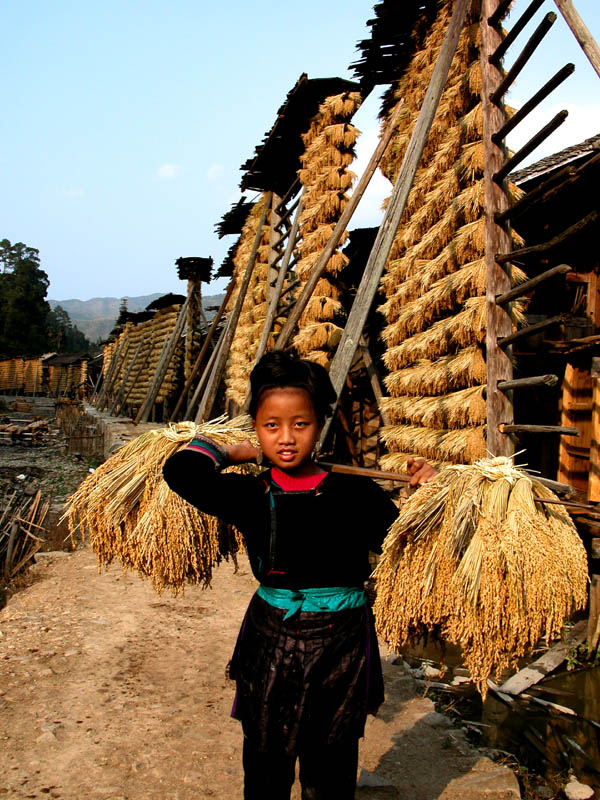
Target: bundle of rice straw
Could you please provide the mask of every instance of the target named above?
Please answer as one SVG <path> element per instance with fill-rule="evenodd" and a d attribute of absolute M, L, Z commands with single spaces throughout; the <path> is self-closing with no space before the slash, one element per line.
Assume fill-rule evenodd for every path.
<path fill-rule="evenodd" d="M 83 538 L 86 532 L 101 567 L 117 560 L 127 569 L 137 570 L 140 575 L 149 577 L 155 590 L 160 593 L 166 586 L 176 593 L 188 582 L 209 586 L 213 567 L 237 552 L 242 544 L 239 534 L 216 518 L 200 512 L 169 489 L 162 476 L 162 467 L 167 458 L 187 445 L 198 432 L 222 444 L 235 444 L 254 437 L 250 417 L 242 416 L 230 421 L 223 417 L 198 426 L 191 422 L 182 422 L 144 433 L 120 449 L 89 476 L 69 499 L 66 514 L 72 536 L 78 528 Z M 258 468 L 242 464 L 229 469 L 243 472 Z"/>
<path fill-rule="evenodd" d="M 477 460 L 473 465 L 451 465 L 442 470 L 435 480 L 419 489 L 403 507 L 384 544 L 383 556 L 375 572 L 377 581 L 376 618 L 378 633 L 394 651 L 430 632 L 436 632 L 445 640 L 461 646 L 464 660 L 481 695 L 485 698 L 488 677 L 512 666 L 542 638 L 547 641 L 560 635 L 563 622 L 576 610 L 586 606 L 588 577 L 586 553 L 572 521 L 562 505 L 543 505 L 539 500 L 556 499 L 553 493 L 532 476 L 515 467 L 510 457 Z"/>

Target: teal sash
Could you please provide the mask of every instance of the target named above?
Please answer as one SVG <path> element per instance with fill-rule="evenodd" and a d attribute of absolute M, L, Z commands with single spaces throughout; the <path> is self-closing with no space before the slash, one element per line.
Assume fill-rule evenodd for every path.
<path fill-rule="evenodd" d="M 271 606 L 288 610 L 283 619 L 288 619 L 298 612 L 333 612 L 361 607 L 367 603 L 367 597 L 364 589 L 357 587 L 333 587 L 300 589 L 294 590 L 272 588 L 261 584 L 256 593 Z"/>

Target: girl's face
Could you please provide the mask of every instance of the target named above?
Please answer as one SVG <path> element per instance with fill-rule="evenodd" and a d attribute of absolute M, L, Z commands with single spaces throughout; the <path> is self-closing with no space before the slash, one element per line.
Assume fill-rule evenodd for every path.
<path fill-rule="evenodd" d="M 309 474 L 316 468 L 311 459 L 313 449 L 319 438 L 322 426 L 318 423 L 312 399 L 306 390 L 294 387 L 283 387 L 267 390 L 261 397 L 254 424 L 262 451 L 272 464 L 281 470 L 299 475 Z"/>

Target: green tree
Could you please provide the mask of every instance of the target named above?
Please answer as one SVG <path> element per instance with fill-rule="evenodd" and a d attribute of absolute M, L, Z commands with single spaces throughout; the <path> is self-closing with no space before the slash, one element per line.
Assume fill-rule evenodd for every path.
<path fill-rule="evenodd" d="M 49 284 L 48 275 L 40 268 L 39 251 L 22 243 L 11 244 L 10 240 L 4 239 L 0 242 L 0 262 L 2 269 L 0 276 L 0 352 L 9 355 L 39 355 L 47 348 L 46 320 L 50 308 L 45 298 Z"/>

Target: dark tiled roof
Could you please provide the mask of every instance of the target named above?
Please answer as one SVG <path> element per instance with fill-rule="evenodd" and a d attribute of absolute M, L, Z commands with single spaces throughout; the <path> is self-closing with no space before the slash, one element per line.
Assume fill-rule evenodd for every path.
<path fill-rule="evenodd" d="M 361 54 L 360 59 L 351 66 L 366 95 L 375 85 L 388 84 L 399 78 L 407 67 L 412 57 L 422 42 L 437 12 L 439 0 L 384 0 L 374 6 L 375 18 L 367 21 L 367 25 L 371 28 L 371 38 L 358 42 L 357 47 Z"/>
<path fill-rule="evenodd" d="M 568 147 L 561 151 L 546 157 L 523 169 L 514 172 L 509 175 L 509 180 L 516 184 L 520 184 L 544 174 L 565 166 L 569 163 L 577 160 L 600 150 L 600 133 L 585 140 L 579 144 Z"/>
<path fill-rule="evenodd" d="M 254 156 L 241 166 L 244 173 L 240 186 L 242 190 L 266 191 L 272 190 L 282 196 L 287 192 L 296 178 L 300 163 L 299 159 L 304 149 L 301 135 L 308 130 L 312 118 L 317 112 L 320 104 L 329 96 L 346 92 L 359 91 L 360 87 L 357 83 L 339 78 L 308 79 L 307 73 L 303 73 L 287 96 L 284 103 L 279 110 L 274 125 L 266 135 L 262 143 L 256 147 Z"/>

